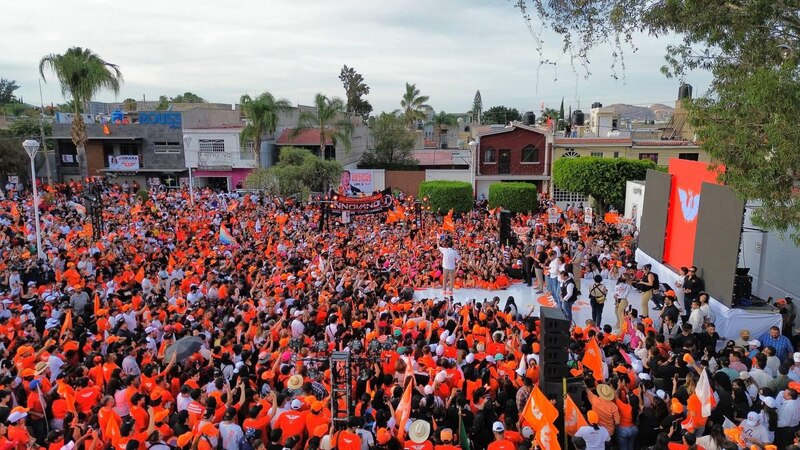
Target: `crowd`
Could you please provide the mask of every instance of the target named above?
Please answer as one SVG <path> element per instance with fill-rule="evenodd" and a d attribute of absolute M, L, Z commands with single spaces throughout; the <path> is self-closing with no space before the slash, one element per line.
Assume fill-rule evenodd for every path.
<path fill-rule="evenodd" d="M 589 298 L 593 318 L 571 328 L 569 369 L 585 386 L 575 415 L 559 412 L 553 422 L 567 428 L 569 446 L 592 449 L 613 448 L 794 448 L 800 413 L 800 354 L 780 328 L 755 339 L 743 330 L 741 340 L 725 342 L 717 336 L 700 282 L 686 277 L 678 292 L 660 293 L 657 280 L 634 262 L 635 230 L 604 223 L 585 224 L 582 205 L 564 208 L 556 224 L 549 224 L 544 208 L 514 217 L 518 245 L 500 246 L 497 219 L 483 205 L 455 220 L 455 231 L 444 232 L 437 217 L 427 214 L 419 228 L 409 206 L 408 219 L 387 225 L 383 214 L 359 217 L 321 232 L 319 207 L 251 194 L 229 195 L 197 190 L 193 202 L 185 190 L 150 192 L 149 197 L 111 185 L 102 185 L 104 230 L 96 241 L 81 204 L 79 184 L 41 187 L 48 200 L 42 211 L 43 260 L 38 262 L 31 197 L 17 190 L 0 203 L 0 449 L 235 450 L 451 450 L 460 448 L 502 450 L 563 447 L 564 435 L 553 436 L 538 414 L 561 396 L 542 397 L 539 381 L 540 324 L 532 307 L 519 307 L 513 298 L 456 301 L 460 287 L 500 289 L 520 281 L 542 295 L 546 289 L 570 319 L 578 297 Z M 348 352 L 359 361 L 351 380 L 352 405 L 333 400 L 332 370 L 325 357 L 336 351 Z M 454 281 L 446 295 L 414 299 L 414 288 L 439 287 L 446 272 Z M 651 315 L 647 299 L 637 311 L 628 300 L 637 290 L 654 299 L 660 313 Z M 618 323 L 602 324 L 603 308 L 613 300 Z M 789 324 L 793 322 L 791 301 L 779 302 Z M 615 280 L 613 289 L 606 288 L 605 279 Z"/>

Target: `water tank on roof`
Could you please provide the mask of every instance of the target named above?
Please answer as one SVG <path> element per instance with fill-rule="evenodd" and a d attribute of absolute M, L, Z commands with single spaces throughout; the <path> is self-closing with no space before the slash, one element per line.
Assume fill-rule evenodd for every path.
<path fill-rule="evenodd" d="M 684 83 L 682 83 L 679 88 L 679 90 L 678 99 L 681 100 L 685 98 L 691 99 L 692 97 L 692 86 L 688 84 Z"/>
<path fill-rule="evenodd" d="M 575 110 L 572 115 L 572 121 L 574 125 L 579 126 L 583 126 L 585 122 L 585 117 L 584 113 L 580 110 Z"/>
<path fill-rule="evenodd" d="M 524 113 L 522 119 L 522 123 L 527 126 L 531 126 L 535 124 L 535 115 L 533 112 L 529 111 Z"/>
<path fill-rule="evenodd" d="M 602 108 L 603 107 L 602 103 L 598 102 L 594 102 L 591 106 L 592 109 L 598 108 Z"/>

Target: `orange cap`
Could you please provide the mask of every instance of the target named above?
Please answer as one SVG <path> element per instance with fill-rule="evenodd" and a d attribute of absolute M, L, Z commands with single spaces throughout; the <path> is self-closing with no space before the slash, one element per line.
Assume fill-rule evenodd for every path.
<path fill-rule="evenodd" d="M 450 428 L 446 428 L 441 430 L 440 435 L 440 439 L 444 442 L 451 442 L 453 438 L 453 432 Z"/>
<path fill-rule="evenodd" d="M 384 445 L 388 443 L 391 439 L 391 435 L 386 428 L 379 428 L 377 434 L 376 439 L 378 444 L 380 445 Z"/>
<path fill-rule="evenodd" d="M 186 447 L 191 441 L 193 436 L 191 431 L 178 436 L 177 441 L 178 447 Z"/>
<path fill-rule="evenodd" d="M 34 369 L 27 368 L 29 369 L 24 369 L 21 373 L 21 378 L 34 377 L 36 374 Z"/>
<path fill-rule="evenodd" d="M 588 423 L 593 424 L 598 424 L 599 420 L 599 416 L 598 415 L 594 410 L 591 410 L 587 412 L 587 419 Z"/>
<path fill-rule="evenodd" d="M 311 409 L 313 412 L 317 412 L 321 411 L 324 407 L 324 403 L 321 401 L 313 401 L 311 405 Z"/>
<path fill-rule="evenodd" d="M 679 414 L 683 412 L 684 411 L 684 407 L 680 402 L 680 401 L 674 398 L 673 398 L 671 402 L 671 409 L 674 414 Z"/>

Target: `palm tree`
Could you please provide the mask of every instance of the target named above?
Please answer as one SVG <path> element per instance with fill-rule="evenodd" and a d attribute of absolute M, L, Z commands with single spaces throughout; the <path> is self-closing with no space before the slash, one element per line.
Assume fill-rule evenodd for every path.
<path fill-rule="evenodd" d="M 416 88 L 415 84 L 406 83 L 406 91 L 401 100 L 401 110 L 399 111 L 403 117 L 408 127 L 413 131 L 413 125 L 417 120 L 424 120 L 427 116 L 427 110 L 431 110 L 431 107 L 425 103 L 429 100 L 429 96 L 420 96 L 420 90 Z"/>
<path fill-rule="evenodd" d="M 62 93 L 65 98 L 69 97 L 72 102 L 74 116 L 72 122 L 71 136 L 77 150 L 77 156 L 82 180 L 88 178 L 88 170 L 85 147 L 87 139 L 85 125 L 80 114 L 85 103 L 90 101 L 94 95 L 102 89 L 109 89 L 118 95 L 123 78 L 118 66 L 104 60 L 89 49 L 78 47 L 71 47 L 63 54 L 50 54 L 43 57 L 40 62 L 40 74 L 45 81 L 44 68 L 48 67 L 56 76 L 60 83 Z"/>
<path fill-rule="evenodd" d="M 433 116 L 432 124 L 434 128 L 435 137 L 435 141 L 438 149 L 440 147 L 441 133 L 447 126 L 451 126 L 456 125 L 456 117 L 443 111 L 440 111 L 439 113 Z"/>
<path fill-rule="evenodd" d="M 243 147 L 250 141 L 254 142 L 253 150 L 257 169 L 261 166 L 260 161 L 261 139 L 263 134 L 274 134 L 279 122 L 279 113 L 291 110 L 291 104 L 288 100 L 282 99 L 276 100 L 274 96 L 269 92 L 265 92 L 253 99 L 247 94 L 243 95 L 240 100 L 243 112 L 249 121 L 242 131 L 240 137 L 240 141 Z"/>
<path fill-rule="evenodd" d="M 320 132 L 320 157 L 324 159 L 326 143 L 329 140 L 333 142 L 334 146 L 341 142 L 347 155 L 351 149 L 351 138 L 354 128 L 353 124 L 347 116 L 345 104 L 340 98 L 329 98 L 319 92 L 315 98 L 315 112 L 307 111 L 301 111 L 297 125 L 291 136 L 295 137 L 302 131 L 313 128 L 318 128 Z"/>

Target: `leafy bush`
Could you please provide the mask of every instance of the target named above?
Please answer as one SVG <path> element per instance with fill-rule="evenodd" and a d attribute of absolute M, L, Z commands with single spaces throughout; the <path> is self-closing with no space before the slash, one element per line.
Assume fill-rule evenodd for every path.
<path fill-rule="evenodd" d="M 457 181 L 438 180 L 422 182 L 419 187 L 419 193 L 420 197 L 428 197 L 429 202 L 432 211 L 442 214 L 446 214 L 451 208 L 457 213 L 464 213 L 472 210 L 474 205 L 473 196 L 473 189 L 471 184 L 467 182 Z"/>
<path fill-rule="evenodd" d="M 311 192 L 322 192 L 331 187 L 336 185 L 343 170 L 342 165 L 336 161 L 328 161 L 317 157 L 310 151 L 305 149 L 292 147 L 285 147 L 281 149 L 277 165 L 269 169 L 263 174 L 254 175 L 253 183 L 264 182 L 269 186 L 271 191 L 275 189 L 283 196 L 297 195 L 301 198 L 306 199 Z M 255 179 L 256 175 L 259 179 Z"/>
<path fill-rule="evenodd" d="M 632 180 L 645 180 L 647 169 L 656 169 L 656 164 L 649 160 L 635 160 L 620 158 L 613 159 L 592 157 L 581 157 L 577 158 L 561 158 L 555 161 L 553 168 L 553 181 L 556 186 L 561 189 L 590 196 L 598 203 L 598 209 L 604 210 L 607 205 L 613 205 L 622 211 L 624 204 L 626 182 Z"/>
<path fill-rule="evenodd" d="M 489 209 L 501 207 L 515 213 L 533 211 L 538 209 L 537 189 L 535 184 L 521 182 L 500 182 L 489 185 Z"/>
<path fill-rule="evenodd" d="M 149 199 L 149 194 L 147 190 L 143 188 L 136 193 L 136 196 L 143 202 L 147 202 Z"/>
<path fill-rule="evenodd" d="M 275 195 L 279 193 L 279 182 L 276 176 L 267 169 L 263 168 L 258 168 L 251 171 L 244 180 L 244 184 L 246 188 L 259 190 L 271 195 Z"/>

